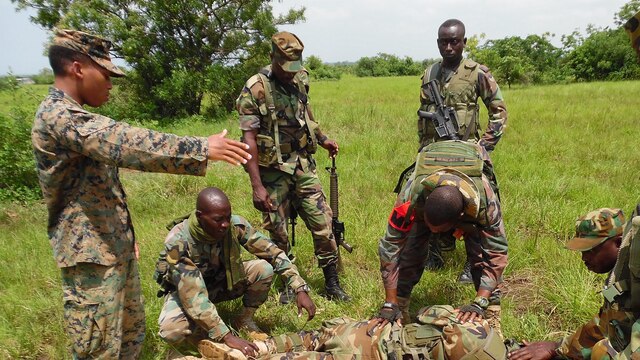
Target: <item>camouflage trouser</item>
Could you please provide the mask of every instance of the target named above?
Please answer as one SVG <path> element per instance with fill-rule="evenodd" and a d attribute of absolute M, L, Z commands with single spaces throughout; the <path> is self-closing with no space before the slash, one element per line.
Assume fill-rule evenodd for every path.
<path fill-rule="evenodd" d="M 274 212 L 263 214 L 263 227 L 269 231 L 272 238 L 277 246 L 289 254 L 290 248 L 287 229 L 288 211 L 290 204 L 294 207 L 310 231 L 314 242 L 314 248 L 319 267 L 324 267 L 337 262 L 337 247 L 332 230 L 332 211 L 328 205 L 315 169 L 311 168 L 306 172 L 297 167 L 293 176 L 278 170 L 263 168 L 259 169 L 262 183 L 270 195 L 271 202 L 278 209 Z"/>
<path fill-rule="evenodd" d="M 402 326 L 393 326 L 389 324 L 379 329 L 371 336 L 367 334 L 368 321 L 357 322 L 346 318 L 341 318 L 325 321 L 321 330 L 286 334 L 270 338 L 267 346 L 273 354 L 259 359 L 295 359 L 334 360 L 403 358 L 443 360 L 457 360 L 469 354 L 469 358 L 490 359 L 506 359 L 506 348 L 502 342 L 489 327 L 486 321 L 460 324 L 455 319 L 455 314 L 451 306 L 436 306 L 422 309 L 418 316 L 428 323 L 412 323 Z"/>
<path fill-rule="evenodd" d="M 126 263 L 109 266 L 87 263 L 80 263 L 75 266 L 61 269 L 62 273 L 65 329 L 72 342 L 71 348 L 74 359 L 135 359 L 139 357 L 145 334 L 145 319 L 137 261 L 133 260 Z"/>
<path fill-rule="evenodd" d="M 207 284 L 207 289 L 210 302 L 217 303 L 242 297 L 243 306 L 257 308 L 266 301 L 273 277 L 273 268 L 266 260 L 250 260 L 243 263 L 247 279 L 246 283 L 238 284 L 231 290 L 227 290 L 227 283 Z M 195 345 L 200 340 L 208 338 L 208 329 L 202 329 L 186 315 L 183 309 L 177 292 L 173 291 L 165 297 L 165 302 L 158 320 L 160 337 L 169 343 L 175 346 L 185 342 L 189 345 Z"/>

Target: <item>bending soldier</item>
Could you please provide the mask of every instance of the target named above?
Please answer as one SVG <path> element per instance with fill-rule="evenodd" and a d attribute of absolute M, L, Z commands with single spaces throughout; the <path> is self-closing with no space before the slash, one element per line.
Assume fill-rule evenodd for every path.
<path fill-rule="evenodd" d="M 451 19 L 446 21 L 439 27 L 437 43 L 439 51 L 442 57 L 442 61 L 434 64 L 426 69 L 422 78 L 422 86 L 420 96 L 420 110 L 431 111 L 433 103 L 426 92 L 426 84 L 432 80 L 437 80 L 440 85 L 440 92 L 443 96 L 445 105 L 454 108 L 457 115 L 458 124 L 458 135 L 459 139 L 477 141 L 489 153 L 493 150 L 502 136 L 507 122 L 507 109 L 498 85 L 486 66 L 479 64 L 472 60 L 463 58 L 463 52 L 466 44 L 465 27 L 461 20 Z M 438 268 L 442 266 L 441 249 L 441 242 L 444 249 L 451 249 L 456 247 L 452 237 L 443 234 L 440 241 L 431 241 L 428 266 L 432 268 Z M 431 121 L 421 118 L 418 122 L 418 132 L 420 148 L 440 140 Z M 486 106 L 489 115 L 488 124 L 483 134 L 480 134 L 478 97 Z M 464 271 L 458 280 L 462 282 L 471 282 L 469 270 L 469 262 L 467 260 Z M 489 175 L 489 179 L 497 190 L 497 183 L 492 170 Z M 486 166 L 492 166 L 490 162 Z"/>
<path fill-rule="evenodd" d="M 216 188 L 206 188 L 199 193 L 195 211 L 175 220 L 170 224 L 171 229 L 165 241 L 165 249 L 161 254 L 157 264 L 155 277 L 162 285 L 166 293 L 165 302 L 159 318 L 160 336 L 175 347 L 185 348 L 204 339 L 220 342 L 239 350 L 246 355 L 254 355 L 256 349 L 251 343 L 233 335 L 217 313 L 215 303 L 242 297 L 243 311 L 234 321 L 236 329 L 246 330 L 254 338 L 267 338 L 252 320 L 256 309 L 266 301 L 274 272 L 283 276 L 296 293 L 296 299 L 299 312 L 304 308 L 308 313 L 310 320 L 315 314 L 315 306 L 308 294 L 309 288 L 284 252 L 269 239 L 252 227 L 243 217 L 232 215 L 230 202 L 223 192 Z M 241 254 L 242 246 L 260 260 L 242 261 Z"/>
<path fill-rule="evenodd" d="M 337 270 L 338 249 L 332 230 L 332 212 L 326 201 L 316 170 L 315 162 L 312 156 L 319 145 L 326 149 L 332 157 L 338 154 L 338 144 L 324 135 L 313 118 L 308 102 L 308 75 L 301 63 L 303 45 L 299 38 L 289 32 L 279 32 L 272 37 L 271 65 L 264 68 L 248 80 L 237 100 L 237 105 L 244 142 L 248 144 L 253 158 L 245 165 L 252 185 L 254 206 L 263 212 L 264 226 L 279 247 L 289 254 L 287 227 L 288 206 L 293 206 L 311 232 L 318 264 L 324 271 L 326 296 L 331 299 L 348 301 L 349 297 L 340 286 Z"/>
<path fill-rule="evenodd" d="M 496 289 L 502 278 L 503 271 L 507 264 L 507 242 L 499 200 L 484 172 L 488 159 L 485 149 L 478 144 L 455 140 L 432 143 L 422 149 L 417 158 L 414 172 L 402 191 L 390 216 L 385 234 L 379 244 L 380 265 L 385 291 L 385 302 L 374 324 L 394 321 L 402 316 L 405 323 L 409 321 L 408 310 L 411 292 L 420 279 L 425 268 L 427 248 L 432 234 L 453 231 L 457 238 L 464 239 L 467 257 L 471 262 L 471 272 L 477 295 L 472 302 L 460 308 L 459 318 L 463 321 L 472 321 L 477 318 L 488 316 L 492 326 L 498 327 L 500 309 Z"/>

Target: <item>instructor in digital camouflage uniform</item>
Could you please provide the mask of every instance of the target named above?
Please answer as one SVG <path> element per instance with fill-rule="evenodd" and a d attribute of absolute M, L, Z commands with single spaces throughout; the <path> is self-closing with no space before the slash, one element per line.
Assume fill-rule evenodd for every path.
<path fill-rule="evenodd" d="M 61 270 L 64 302 L 64 327 L 71 340 L 73 359 L 134 359 L 139 356 L 145 332 L 145 321 L 138 270 L 136 242 L 124 190 L 118 176 L 118 167 L 124 167 L 137 170 L 197 175 L 205 175 L 208 160 L 223 160 L 237 165 L 249 158 L 245 144 L 224 138 L 226 132 L 208 137 L 182 137 L 130 126 L 83 109 L 83 104 L 98 107 L 107 101 L 112 84 L 110 77 L 125 76 L 109 59 L 110 41 L 74 30 L 56 30 L 49 51 L 49 60 L 55 76 L 54 85 L 37 111 L 32 131 L 32 139 L 39 181 L 48 210 L 48 233 L 56 263 Z"/>
<path fill-rule="evenodd" d="M 401 326 L 397 324 L 388 324 L 369 334 L 366 321 L 355 321 L 348 318 L 338 318 L 326 321 L 320 330 L 285 334 L 273 337 L 265 341 L 255 341 L 260 353 L 255 359 L 265 360 L 274 360 L 324 360 L 407 359 L 460 360 L 464 359 L 493 360 L 505 360 L 508 349 L 497 334 L 491 329 L 486 321 L 470 323 L 462 323 L 456 320 L 456 314 L 451 306 L 438 305 L 420 309 L 416 322 Z M 220 345 L 210 350 L 210 359 L 246 360 L 244 355 Z M 510 343 L 510 347 L 518 347 Z"/>
<path fill-rule="evenodd" d="M 431 111 L 433 106 L 425 90 L 425 85 L 432 80 L 438 80 L 440 87 L 440 92 L 444 97 L 444 104 L 454 108 L 457 114 L 459 130 L 458 135 L 460 139 L 476 141 L 490 153 L 495 147 L 502 136 L 507 122 L 507 109 L 498 85 L 487 67 L 472 60 L 463 58 L 463 52 L 466 44 L 465 27 L 461 20 L 451 19 L 446 21 L 439 27 L 437 43 L 443 61 L 434 64 L 427 68 L 422 78 L 422 85 L 420 95 L 420 110 Z M 418 132 L 420 148 L 439 139 L 432 121 L 424 119 L 418 119 Z M 438 268 L 442 266 L 439 241 L 431 241 L 429 267 Z M 489 115 L 487 127 L 481 136 L 480 132 L 478 97 L 486 107 Z M 469 270 L 468 260 L 460 277 L 460 282 L 471 282 Z M 495 176 L 491 175 L 491 180 L 497 188 Z M 454 243 L 444 245 L 449 248 L 456 247 Z"/>
<path fill-rule="evenodd" d="M 524 347 L 509 354 L 510 360 L 541 360 L 557 358 L 602 360 L 617 359 L 640 359 L 640 291 L 640 218 L 635 211 L 631 221 L 625 223 L 624 213 L 619 209 L 602 208 L 590 212 L 576 220 L 576 236 L 565 245 L 569 249 L 581 252 L 582 260 L 590 271 L 600 274 L 609 274 L 602 292 L 604 302 L 598 314 L 571 334 L 556 342 L 539 342 L 525 343 Z"/>
<path fill-rule="evenodd" d="M 488 158 L 485 148 L 477 144 L 454 140 L 433 143 L 423 148 L 417 157 L 415 170 L 397 200 L 388 222 L 386 233 L 379 243 L 380 266 L 385 292 L 385 302 L 376 318 L 372 322 L 372 326 L 401 319 L 405 323 L 409 321 L 408 309 L 411 293 L 423 274 L 426 263 L 426 255 L 432 232 L 436 234 L 452 231 L 455 237 L 464 239 L 467 257 L 471 263 L 471 273 L 476 292 L 476 298 L 468 304 L 460 307 L 459 320 L 470 321 L 485 317 L 499 331 L 500 306 L 490 304 L 490 298 L 502 279 L 502 275 L 508 261 L 508 247 L 499 199 L 484 171 Z M 444 167 L 441 162 L 451 164 Z M 455 166 L 453 160 L 461 163 Z"/>
<path fill-rule="evenodd" d="M 170 231 L 165 241 L 165 247 L 157 263 L 155 277 L 166 292 L 165 302 L 159 318 L 159 335 L 176 348 L 185 348 L 202 340 L 220 342 L 240 351 L 247 356 L 255 355 L 254 344 L 233 335 L 228 327 L 217 313 L 215 303 L 242 297 L 243 311 L 234 321 L 235 330 L 246 330 L 253 339 L 266 339 L 267 335 L 258 328 L 253 319 L 254 312 L 267 300 L 274 272 L 285 277 L 289 286 L 295 289 L 299 314 L 303 308 L 308 312 L 310 321 L 315 314 L 315 306 L 308 294 L 309 288 L 285 253 L 268 238 L 256 230 L 242 217 L 233 214 L 229 200 L 221 190 L 216 188 L 206 188 L 199 193 L 196 203 L 196 210 L 171 222 L 168 227 Z M 243 261 L 241 253 L 242 248 L 260 259 Z M 200 344 L 205 347 L 211 344 Z"/>
<path fill-rule="evenodd" d="M 253 158 L 246 165 L 253 190 L 253 202 L 255 207 L 263 212 L 264 226 L 278 246 L 289 254 L 290 248 L 287 231 L 288 206 L 294 207 L 312 233 L 316 258 L 325 276 L 325 291 L 328 298 L 343 301 L 351 300 L 340 286 L 337 270 L 337 246 L 332 230 L 332 212 L 326 201 L 316 170 L 316 164 L 312 156 L 319 145 L 327 150 L 330 156 L 337 156 L 338 144 L 322 133 L 310 110 L 308 102 L 308 74 L 301 64 L 304 45 L 297 36 L 288 32 L 279 32 L 272 37 L 271 64 L 249 79 L 237 100 L 237 108 L 244 142 L 249 145 Z"/>

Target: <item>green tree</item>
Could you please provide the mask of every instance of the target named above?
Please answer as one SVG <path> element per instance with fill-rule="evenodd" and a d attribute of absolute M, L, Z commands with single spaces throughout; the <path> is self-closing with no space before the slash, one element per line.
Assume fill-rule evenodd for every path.
<path fill-rule="evenodd" d="M 640 9 L 640 0 L 631 0 L 620 8 L 619 12 L 614 15 L 614 20 L 617 25 L 621 26 L 625 24 L 627 20 L 637 13 Z"/>
<path fill-rule="evenodd" d="M 157 0 L 153 1 L 135 0 L 11 0 L 19 9 L 33 8 L 38 11 L 31 21 L 48 29 L 58 26 L 63 26 L 101 34 L 113 40 L 115 44 L 113 51 L 116 56 L 122 58 L 131 66 L 128 89 L 132 92 L 131 101 L 140 103 L 155 114 L 165 117 L 185 116 L 200 113 L 205 94 L 211 94 L 210 106 L 231 110 L 233 106 L 235 97 L 244 80 L 261 66 L 268 62 L 269 40 L 278 25 L 291 24 L 304 19 L 304 10 L 291 10 L 285 15 L 274 17 L 269 0 Z"/>

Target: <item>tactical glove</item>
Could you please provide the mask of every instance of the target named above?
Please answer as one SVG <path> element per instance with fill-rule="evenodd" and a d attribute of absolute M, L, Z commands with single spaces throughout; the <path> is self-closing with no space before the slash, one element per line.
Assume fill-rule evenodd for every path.
<path fill-rule="evenodd" d="M 402 318 L 402 313 L 400 309 L 398 304 L 391 303 L 389 302 L 385 302 L 379 312 L 377 317 L 385 320 L 391 323 L 395 322 L 397 320 Z"/>
<path fill-rule="evenodd" d="M 471 303 L 463 306 L 459 308 L 459 312 L 462 313 L 475 313 L 477 317 L 478 316 L 482 317 L 483 319 L 485 316 L 485 312 L 479 305 L 475 303 Z"/>

